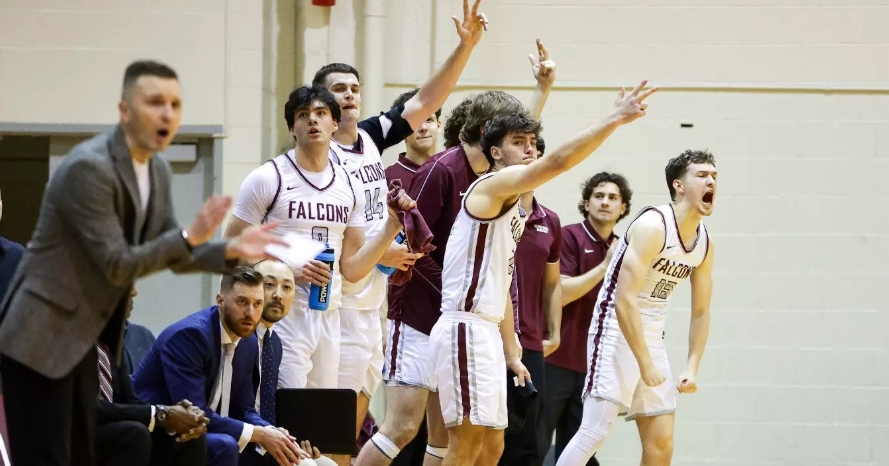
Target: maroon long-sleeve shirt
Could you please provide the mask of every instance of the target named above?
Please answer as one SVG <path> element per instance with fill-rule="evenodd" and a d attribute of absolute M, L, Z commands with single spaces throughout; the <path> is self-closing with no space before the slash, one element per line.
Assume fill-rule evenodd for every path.
<path fill-rule="evenodd" d="M 415 329 L 428 335 L 441 314 L 441 274 L 449 235 L 461 206 L 462 196 L 468 188 L 478 177 L 473 170 L 462 147 L 458 145 L 433 156 L 417 170 L 410 185 L 409 194 L 417 202 L 417 206 L 434 236 L 432 244 L 436 246 L 436 250 L 416 262 L 411 280 L 402 286 L 394 301 L 390 300 L 389 318 L 401 321 Z"/>

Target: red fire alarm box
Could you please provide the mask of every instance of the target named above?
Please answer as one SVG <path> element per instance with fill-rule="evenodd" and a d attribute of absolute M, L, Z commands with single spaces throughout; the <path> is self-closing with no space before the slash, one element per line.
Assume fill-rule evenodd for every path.
<path fill-rule="evenodd" d="M 312 4 L 316 6 L 334 6 L 336 2 L 336 0 L 312 0 Z"/>

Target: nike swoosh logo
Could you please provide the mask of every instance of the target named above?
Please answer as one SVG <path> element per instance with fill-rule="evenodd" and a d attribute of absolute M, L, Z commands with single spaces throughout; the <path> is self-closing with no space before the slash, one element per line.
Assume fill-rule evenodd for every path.
<path fill-rule="evenodd" d="M 587 253 L 592 253 L 596 251 L 593 250 L 585 249 L 584 252 Z"/>
<path fill-rule="evenodd" d="M 463 196 L 465 196 L 466 192 L 462 192 L 462 191 L 458 194 L 462 197 Z"/>
<path fill-rule="evenodd" d="M 291 190 L 295 189 L 297 186 L 288 186 L 287 189 L 288 191 Z"/>

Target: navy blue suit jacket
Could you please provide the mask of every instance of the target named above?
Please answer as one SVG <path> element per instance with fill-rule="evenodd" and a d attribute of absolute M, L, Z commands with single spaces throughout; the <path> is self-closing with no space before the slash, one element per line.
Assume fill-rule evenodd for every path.
<path fill-rule="evenodd" d="M 269 426 L 255 411 L 255 368 L 257 364 L 258 348 L 255 335 L 240 340 L 234 353 L 229 417 L 223 417 L 207 406 L 221 365 L 221 333 L 218 306 L 212 306 L 189 316 L 164 330 L 145 356 L 133 376 L 133 383 L 137 396 L 146 403 L 170 405 L 186 399 L 202 409 L 210 420 L 207 432 L 228 434 L 236 440 L 240 439 L 245 422 L 253 425 Z"/>

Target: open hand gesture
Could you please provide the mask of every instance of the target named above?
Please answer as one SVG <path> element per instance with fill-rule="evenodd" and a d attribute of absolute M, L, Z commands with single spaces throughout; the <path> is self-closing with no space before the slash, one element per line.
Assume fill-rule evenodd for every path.
<path fill-rule="evenodd" d="M 451 16 L 455 23 L 458 35 L 463 43 L 474 46 L 480 41 L 483 32 L 488 30 L 489 23 L 484 13 L 479 13 L 478 10 L 481 0 L 476 0 L 470 12 L 468 0 L 463 0 L 463 17 L 462 24 L 458 17 Z"/>
<path fill-rule="evenodd" d="M 632 122 L 641 117 L 645 116 L 648 105 L 643 101 L 648 97 L 657 91 L 657 86 L 644 91 L 642 90 L 648 81 L 644 80 L 627 95 L 624 88 L 621 89 L 618 98 L 615 102 L 614 111 L 614 115 L 618 120 L 618 124 L 626 124 Z"/>
<path fill-rule="evenodd" d="M 555 76 L 556 64 L 550 59 L 548 50 L 544 46 L 539 38 L 537 38 L 538 58 L 531 54 L 528 55 L 532 66 L 532 71 L 536 80 L 540 85 L 548 88 L 552 86 L 555 80 Z"/>

